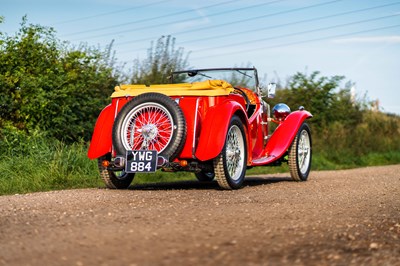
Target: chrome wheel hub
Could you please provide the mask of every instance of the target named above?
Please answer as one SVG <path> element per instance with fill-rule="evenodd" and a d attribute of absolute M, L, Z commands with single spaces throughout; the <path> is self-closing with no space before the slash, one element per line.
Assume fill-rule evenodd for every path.
<path fill-rule="evenodd" d="M 244 155 L 242 151 L 244 150 L 244 142 L 242 137 L 242 133 L 237 126 L 232 126 L 228 133 L 226 147 L 226 159 L 227 169 L 229 174 L 233 180 L 238 180 L 240 177 L 244 162 Z"/>
<path fill-rule="evenodd" d="M 304 174 L 306 173 L 309 167 L 310 161 L 310 155 L 311 145 L 309 136 L 308 132 L 304 130 L 301 133 L 298 145 L 298 159 L 300 171 L 303 175 Z"/>

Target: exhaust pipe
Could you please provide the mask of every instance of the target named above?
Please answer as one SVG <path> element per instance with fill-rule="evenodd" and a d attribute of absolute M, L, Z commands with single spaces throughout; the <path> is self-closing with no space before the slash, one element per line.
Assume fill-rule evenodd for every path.
<path fill-rule="evenodd" d="M 158 168 L 162 167 L 167 166 L 169 162 L 168 161 L 167 159 L 162 156 L 158 156 L 157 159 L 157 166 Z"/>
<path fill-rule="evenodd" d="M 125 161 L 126 161 L 124 157 L 117 156 L 114 160 L 113 163 L 116 168 L 124 168 L 126 163 Z"/>

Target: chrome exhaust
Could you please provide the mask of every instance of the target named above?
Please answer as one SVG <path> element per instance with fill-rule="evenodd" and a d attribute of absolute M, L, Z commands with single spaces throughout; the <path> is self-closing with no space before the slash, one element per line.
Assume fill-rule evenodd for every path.
<path fill-rule="evenodd" d="M 117 156 L 114 160 L 113 162 L 114 166 L 114 167 L 119 168 L 124 168 L 126 163 L 126 161 L 124 157 Z"/>
<path fill-rule="evenodd" d="M 158 156 L 157 159 L 157 168 L 163 167 L 167 166 L 169 162 L 166 158 L 162 156 Z"/>

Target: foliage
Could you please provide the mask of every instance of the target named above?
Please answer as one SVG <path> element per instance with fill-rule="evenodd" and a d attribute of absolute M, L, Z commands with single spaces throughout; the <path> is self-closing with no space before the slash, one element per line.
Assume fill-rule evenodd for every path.
<path fill-rule="evenodd" d="M 293 108 L 302 105 L 313 114 L 313 118 L 308 121 L 312 126 L 313 150 L 320 160 L 319 162 L 329 168 L 329 165 L 356 166 L 369 165 L 366 161 L 370 154 L 385 154 L 398 153 L 400 145 L 400 117 L 370 110 L 369 105 L 364 99 L 356 99 L 351 93 L 350 88 L 352 84 L 348 81 L 343 89 L 339 86 L 345 77 L 339 76 L 329 77 L 319 77 L 320 72 L 314 72 L 308 76 L 302 73 L 297 73 L 289 79 L 288 86 L 276 91 L 276 97 L 271 104 L 275 104 L 283 101 Z"/>
<path fill-rule="evenodd" d="M 60 141 L 47 138 L 39 134 L 28 136 L 22 132 L 14 132 L 13 136 L 2 142 L 0 148 L 3 152 L 0 156 L 0 195 L 62 189 L 105 187 L 98 172 L 96 160 L 88 160 L 87 155 L 87 144 L 83 142 L 76 142 L 72 144 L 66 144 Z M 372 153 L 357 157 L 353 157 L 349 154 L 344 154 L 339 161 L 334 161 L 318 150 L 313 155 L 313 170 L 322 170 L 351 168 L 363 166 L 379 165 L 400 163 L 400 151 Z M 156 183 L 161 182 L 171 182 L 187 180 L 195 180 L 193 173 L 180 172 L 172 173 L 158 171 L 154 174 L 137 174 L 132 185 Z M 280 167 L 254 167 L 247 172 L 247 176 L 288 172 L 288 165 L 284 164 Z"/>
<path fill-rule="evenodd" d="M 87 147 L 83 142 L 78 142 L 68 145 L 60 141 L 53 139 L 49 139 L 39 135 L 33 136 L 29 136 L 22 134 L 15 134 L 7 141 L 2 142 L 2 151 L 0 163 L 0 195 L 5 194 L 23 193 L 61 189 L 81 188 L 90 187 L 98 187 L 102 185 L 97 173 L 97 165 L 95 161 L 91 161 L 86 157 Z"/>
<path fill-rule="evenodd" d="M 108 97 L 111 93 L 114 86 L 118 84 L 119 71 L 115 64 L 115 60 L 111 55 L 111 45 L 104 51 L 84 45 L 74 48 L 68 47 L 67 43 L 57 40 L 53 29 L 36 25 L 28 25 L 26 17 L 24 17 L 20 29 L 15 36 L 0 35 L 0 126 L 4 128 L 5 124 L 26 132 L 30 134 L 36 131 L 43 131 L 50 137 L 71 142 L 83 138 L 88 140 L 92 131 L 94 123 L 100 111 L 108 101 Z"/>
<path fill-rule="evenodd" d="M 312 122 L 314 129 L 319 131 L 326 127 L 333 122 L 340 122 L 349 126 L 353 126 L 361 121 L 364 107 L 364 103 L 355 101 L 351 94 L 350 89 L 351 83 L 347 83 L 345 88 L 340 88 L 340 84 L 344 80 L 344 76 L 320 77 L 320 72 L 316 71 L 307 76 L 306 74 L 298 72 L 289 79 L 287 88 L 278 89 L 273 103 L 284 102 L 289 105 L 292 109 L 296 109 L 300 106 L 303 106 L 314 115 Z"/>
<path fill-rule="evenodd" d="M 152 43 L 147 53 L 147 58 L 141 61 L 138 59 L 134 60 L 134 66 L 130 82 L 134 84 L 156 84 L 169 83 L 169 77 L 172 71 L 185 69 L 188 65 L 188 58 L 190 53 L 185 54 L 183 48 L 175 49 L 175 39 L 169 35 L 167 36 L 163 36 L 157 40 L 156 44 Z M 180 82 L 178 79 L 174 82 Z"/>

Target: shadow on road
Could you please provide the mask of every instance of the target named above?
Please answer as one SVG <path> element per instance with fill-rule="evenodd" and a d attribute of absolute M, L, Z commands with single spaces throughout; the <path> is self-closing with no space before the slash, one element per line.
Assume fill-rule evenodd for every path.
<path fill-rule="evenodd" d="M 128 189 L 135 190 L 169 190 L 178 189 L 176 190 L 182 189 L 189 190 L 193 189 L 200 190 L 205 190 L 214 189 L 219 190 L 220 188 L 216 180 L 208 182 L 202 182 L 195 180 L 184 180 L 186 181 L 181 181 L 161 182 L 153 183 L 137 184 L 133 185 Z M 258 186 L 271 184 L 275 183 L 286 182 L 292 182 L 291 177 L 265 177 L 247 176 L 244 182 L 244 187 L 249 186 Z"/>

